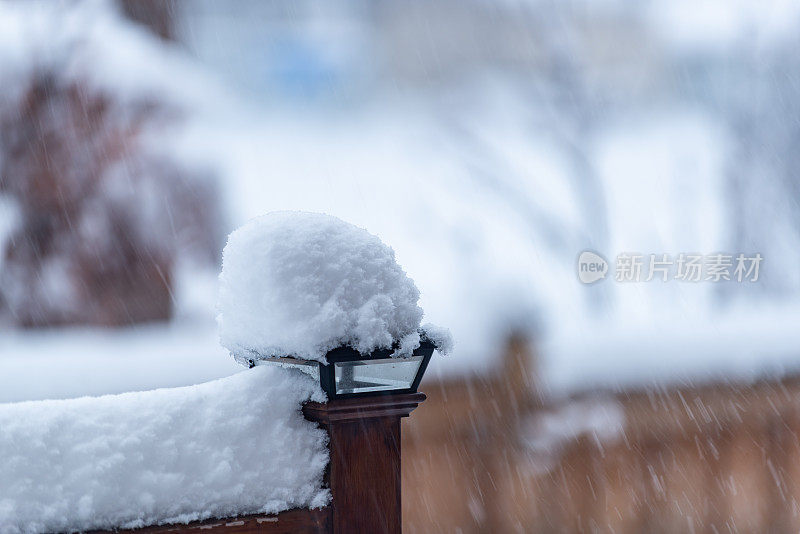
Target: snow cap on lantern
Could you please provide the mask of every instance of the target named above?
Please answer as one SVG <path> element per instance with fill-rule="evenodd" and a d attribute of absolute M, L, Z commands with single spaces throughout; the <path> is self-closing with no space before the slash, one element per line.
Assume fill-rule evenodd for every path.
<path fill-rule="evenodd" d="M 409 356 L 420 344 L 420 326 L 423 310 L 418 306 L 419 292 L 414 283 L 397 263 L 393 250 L 367 231 L 329 215 L 300 212 L 274 212 L 252 220 L 231 234 L 224 250 L 218 308 L 221 343 L 241 362 L 251 362 L 253 358 L 290 357 L 326 363 L 326 354 L 337 347 L 350 347 L 363 354 L 382 349 L 391 349 L 391 356 Z"/>

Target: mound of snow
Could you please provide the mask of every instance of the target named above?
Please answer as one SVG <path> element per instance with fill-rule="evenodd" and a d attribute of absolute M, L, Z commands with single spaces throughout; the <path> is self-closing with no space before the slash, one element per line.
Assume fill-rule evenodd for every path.
<path fill-rule="evenodd" d="M 324 361 L 326 351 L 347 344 L 364 353 L 398 344 L 396 355 L 406 354 L 419 345 L 419 329 L 423 311 L 418 305 L 419 290 L 395 260 L 394 251 L 365 230 L 328 215 L 300 212 L 276 212 L 252 220 L 231 234 L 224 250 L 218 309 L 221 342 L 236 358 L 252 358 L 253 353 L 263 356 L 290 356 Z"/>
<path fill-rule="evenodd" d="M 427 323 L 421 327 L 421 331 L 424 335 L 436 348 L 442 355 L 449 355 L 452 351 L 454 347 L 454 341 L 451 333 L 449 329 L 429 323 Z"/>
<path fill-rule="evenodd" d="M 328 457 L 325 432 L 303 418 L 299 406 L 306 400 L 324 401 L 324 396 L 312 380 L 299 372 L 259 366 L 217 381 L 189 387 L 70 400 L 0 404 L 0 533 L 52 532 L 134 527 L 254 513 L 273 513 L 296 507 L 320 507 L 329 501 L 328 491 L 320 488 Z"/>

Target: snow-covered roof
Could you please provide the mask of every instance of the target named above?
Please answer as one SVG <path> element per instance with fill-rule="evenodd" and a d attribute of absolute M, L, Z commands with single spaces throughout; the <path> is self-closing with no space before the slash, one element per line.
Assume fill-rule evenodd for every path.
<path fill-rule="evenodd" d="M 305 400 L 324 401 L 324 395 L 314 381 L 297 371 L 259 367 L 197 386 L 67 400 L 0 404 L 0 532 L 12 534 L 138 527 L 252 513 L 274 513 L 293 508 L 312 508 L 327 505 L 330 493 L 322 487 L 323 472 L 328 461 L 325 431 L 303 418 L 300 407 Z"/>

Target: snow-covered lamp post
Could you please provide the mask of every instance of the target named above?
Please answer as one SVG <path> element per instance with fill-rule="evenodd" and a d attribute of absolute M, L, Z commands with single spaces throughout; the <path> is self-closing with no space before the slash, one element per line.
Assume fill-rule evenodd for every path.
<path fill-rule="evenodd" d="M 221 341 L 239 362 L 250 367 L 268 364 L 297 369 L 312 377 L 327 396 L 327 403 L 308 402 L 302 409 L 307 419 L 318 423 L 329 432 L 330 463 L 326 481 L 332 494 L 330 528 L 334 532 L 401 533 L 400 419 L 409 415 L 426 397 L 417 390 L 435 348 L 446 353 L 450 344 L 449 333 L 431 325 L 420 326 L 423 310 L 418 306 L 419 290 L 397 263 L 392 249 L 364 230 L 327 215 L 279 211 L 253 220 L 231 234 L 224 252 L 220 281 L 219 320 Z"/>

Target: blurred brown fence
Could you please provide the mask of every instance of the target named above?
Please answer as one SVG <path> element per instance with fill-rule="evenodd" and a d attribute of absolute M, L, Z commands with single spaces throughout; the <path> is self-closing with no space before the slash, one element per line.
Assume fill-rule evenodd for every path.
<path fill-rule="evenodd" d="M 530 360 L 523 342 L 510 343 L 503 371 L 494 377 L 425 385 L 429 400 L 404 429 L 403 486 L 404 528 L 406 532 L 683 532 L 800 532 L 800 378 L 793 377 L 750 384 L 722 384 L 595 394 L 554 404 L 537 400 L 534 387 L 522 378 L 535 375 L 525 368 Z"/>

